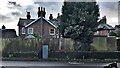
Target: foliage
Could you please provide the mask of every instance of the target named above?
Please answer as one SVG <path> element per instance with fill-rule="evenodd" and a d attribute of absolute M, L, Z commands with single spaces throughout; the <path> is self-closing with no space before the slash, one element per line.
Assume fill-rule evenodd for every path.
<path fill-rule="evenodd" d="M 63 36 L 64 37 L 69 37 L 74 40 L 75 40 L 75 46 L 79 40 L 80 43 L 78 45 L 80 46 L 77 46 L 78 50 L 85 51 L 87 50 L 87 52 L 90 48 L 90 44 L 92 43 L 93 35 L 96 30 L 96 28 L 98 25 L 97 20 L 98 22 L 99 13 L 99 9 L 97 4 L 95 3 L 97 2 L 64 2 L 64 4 L 62 8 L 62 14 L 61 18 L 62 22 L 60 26 L 61 33 Z"/>
<path fill-rule="evenodd" d="M 113 31 L 108 34 L 111 36 L 113 36 L 120 37 L 120 31 Z"/>
<path fill-rule="evenodd" d="M 34 37 L 39 39 L 43 38 L 38 34 L 33 34 Z"/>
<path fill-rule="evenodd" d="M 120 31 L 117 31 L 116 35 L 117 33 L 117 37 L 120 37 Z"/>
<path fill-rule="evenodd" d="M 108 34 L 111 36 L 116 36 L 116 32 L 114 31 L 112 31 Z"/>

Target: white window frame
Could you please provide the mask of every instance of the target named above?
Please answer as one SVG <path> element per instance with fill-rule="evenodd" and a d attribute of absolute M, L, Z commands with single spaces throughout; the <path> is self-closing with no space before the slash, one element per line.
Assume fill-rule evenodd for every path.
<path fill-rule="evenodd" d="M 25 34 L 25 27 L 22 27 L 22 34 Z"/>
<path fill-rule="evenodd" d="M 29 27 L 28 30 L 28 34 L 33 34 L 33 28 Z M 31 33 L 30 31 L 31 29 Z"/>
<path fill-rule="evenodd" d="M 49 28 L 49 34 L 51 35 L 55 35 L 55 29 L 54 28 L 51 28 L 50 30 Z M 54 33 L 51 33 L 51 30 L 52 29 L 54 30 Z"/>

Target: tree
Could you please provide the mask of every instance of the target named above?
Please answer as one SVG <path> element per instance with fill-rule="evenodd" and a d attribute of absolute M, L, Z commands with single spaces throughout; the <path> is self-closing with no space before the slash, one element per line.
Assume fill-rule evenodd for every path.
<path fill-rule="evenodd" d="M 62 8 L 62 13 L 61 20 L 62 22 L 60 26 L 62 36 L 65 37 L 69 37 L 74 40 L 75 40 L 76 44 L 75 42 L 76 46 L 75 44 L 75 49 L 83 51 L 88 51 L 90 48 L 90 44 L 92 43 L 94 32 L 96 31 L 96 27 L 98 26 L 97 20 L 98 22 L 99 13 L 99 9 L 97 4 L 95 3 L 97 2 L 64 2 L 64 4 Z"/>
<path fill-rule="evenodd" d="M 120 37 L 120 31 L 113 31 L 108 34 L 111 36 L 113 36 Z"/>
<path fill-rule="evenodd" d="M 108 34 L 111 36 L 117 36 L 117 35 L 115 31 L 112 31 Z"/>

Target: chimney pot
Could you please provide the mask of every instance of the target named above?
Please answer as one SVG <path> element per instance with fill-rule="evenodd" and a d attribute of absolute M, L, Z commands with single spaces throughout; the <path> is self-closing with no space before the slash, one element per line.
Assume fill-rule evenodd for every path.
<path fill-rule="evenodd" d="M 31 17 L 30 12 L 27 12 L 27 19 L 30 19 Z"/>
<path fill-rule="evenodd" d="M 40 11 L 40 7 L 38 7 L 38 11 Z"/>
<path fill-rule="evenodd" d="M 44 7 L 44 11 L 45 13 L 45 9 Z"/>
<path fill-rule="evenodd" d="M 41 12 L 43 8 L 41 6 Z"/>
<path fill-rule="evenodd" d="M 3 25 L 2 28 L 3 29 L 7 28 Z"/>
<path fill-rule="evenodd" d="M 50 14 L 49 19 L 50 20 L 54 19 L 53 18 L 52 14 Z"/>

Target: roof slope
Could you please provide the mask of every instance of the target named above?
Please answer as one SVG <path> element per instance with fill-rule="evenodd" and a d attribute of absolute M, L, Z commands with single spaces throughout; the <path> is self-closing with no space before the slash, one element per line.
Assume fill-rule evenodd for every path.
<path fill-rule="evenodd" d="M 43 17 L 43 19 L 47 22 L 52 26 L 56 28 L 57 28 L 57 25 L 53 22 L 50 21 Z M 40 19 L 42 18 L 40 17 L 36 19 L 35 20 L 30 22 L 30 23 L 25 26 L 26 27 L 30 26 L 31 25 Z"/>
<path fill-rule="evenodd" d="M 36 19 L 26 19 L 20 18 L 18 24 L 18 26 L 24 26 L 35 20 Z"/>
<path fill-rule="evenodd" d="M 104 23 L 100 23 L 97 28 L 99 30 L 114 30 L 114 28 L 113 27 L 109 25 Z"/>
<path fill-rule="evenodd" d="M 0 29 L 0 30 L 2 33 L 2 38 L 13 38 L 17 37 L 15 29 Z"/>

